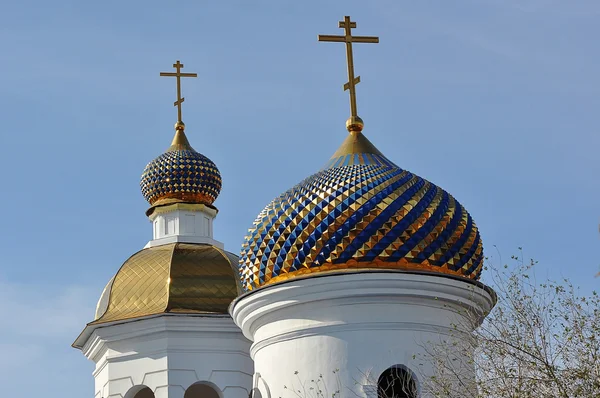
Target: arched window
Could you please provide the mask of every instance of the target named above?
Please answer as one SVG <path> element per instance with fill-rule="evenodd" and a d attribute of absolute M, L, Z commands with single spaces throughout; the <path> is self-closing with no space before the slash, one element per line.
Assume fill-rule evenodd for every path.
<path fill-rule="evenodd" d="M 402 366 L 393 366 L 384 371 L 380 376 L 378 382 L 378 398 L 417 398 L 417 385 L 416 380 L 411 371 Z"/>
<path fill-rule="evenodd" d="M 145 387 L 137 393 L 134 397 L 135 398 L 154 398 L 155 396 L 151 389 L 147 387 Z"/>
<path fill-rule="evenodd" d="M 126 392 L 125 398 L 155 398 L 153 391 L 149 388 L 145 386 L 141 385 L 132 387 L 127 393 Z"/>
<path fill-rule="evenodd" d="M 211 385 L 203 383 L 196 383 L 192 385 L 185 391 L 184 398 L 220 398 L 219 393 Z"/>

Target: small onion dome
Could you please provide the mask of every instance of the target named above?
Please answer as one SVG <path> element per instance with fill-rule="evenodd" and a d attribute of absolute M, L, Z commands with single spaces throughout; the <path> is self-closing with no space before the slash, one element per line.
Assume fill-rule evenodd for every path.
<path fill-rule="evenodd" d="M 457 276 L 476 280 L 480 276 L 483 259 L 482 244 L 478 230 L 471 216 L 459 202 L 442 189 L 418 176 L 400 168 L 384 156 L 362 133 L 362 121 L 348 126 L 350 134 L 325 167 L 273 200 L 257 217 L 242 246 L 239 265 L 239 274 L 243 290 L 247 291 L 278 282 L 300 277 L 352 271 L 393 270 L 429 272 Z"/>
<path fill-rule="evenodd" d="M 152 207 L 177 202 L 194 203 L 203 204 L 211 206 L 220 193 L 222 182 L 220 172 L 216 166 L 210 159 L 194 150 L 190 145 L 184 132 L 184 125 L 181 121 L 176 126 L 176 132 L 171 145 L 166 152 L 150 162 L 145 168 L 142 175 L 140 185 L 143 196 Z"/>
<path fill-rule="evenodd" d="M 95 319 L 91 324 L 97 324 L 166 313 L 201 313 L 226 314 L 229 305 L 241 290 L 237 286 L 234 271 L 238 262 L 238 256 L 207 244 L 172 243 L 141 250 L 129 258 L 106 286 L 98 302 Z"/>

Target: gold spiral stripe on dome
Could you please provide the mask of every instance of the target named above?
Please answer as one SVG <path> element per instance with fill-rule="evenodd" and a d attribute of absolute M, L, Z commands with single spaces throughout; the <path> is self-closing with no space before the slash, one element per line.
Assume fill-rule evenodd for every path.
<path fill-rule="evenodd" d="M 446 243 L 442 246 L 442 250 L 440 252 L 440 259 L 445 251 L 446 252 L 458 242 L 463 234 L 464 234 L 468 223 L 469 214 L 463 209 L 461 216 L 461 220 L 460 220 L 459 224 L 451 236 Z M 453 265 L 453 261 L 451 264 L 449 260 L 449 264 Z"/>
<path fill-rule="evenodd" d="M 374 208 L 363 219 L 371 222 L 378 214 L 389 206 L 393 202 L 393 198 L 397 198 L 416 183 L 419 180 L 413 176 L 413 178 L 396 189 L 389 196 L 383 200 Z M 348 213 L 343 213 L 343 216 L 336 218 L 334 223 L 329 226 L 317 243 L 316 246 L 311 249 L 311 259 L 318 255 L 321 251 L 325 244 L 338 229 L 346 222 L 347 218 L 352 215 Z M 330 253 L 330 260 L 335 261 L 343 250 L 345 245 L 340 241 Z M 385 188 L 403 178 L 409 173 L 404 170 L 401 174 L 389 180 L 389 185 L 386 180 Z M 293 258 L 290 258 L 289 264 L 293 263 Z M 380 192 L 381 190 L 376 191 Z"/>
<path fill-rule="evenodd" d="M 330 254 L 330 260 L 335 261 L 344 249 L 361 231 L 367 225 L 368 225 L 380 211 L 377 207 L 357 223 Z M 322 218 L 318 220 L 314 220 L 299 234 L 297 238 L 293 243 L 283 262 L 284 266 L 281 272 L 288 272 L 294 261 L 298 253 L 299 249 L 314 230 Z M 375 193 L 371 192 L 371 195 L 365 195 L 357 199 L 357 204 L 353 210 L 356 210 L 384 188 L 406 176 L 407 172 L 404 171 L 398 175 L 392 178 L 393 182 L 387 181 L 378 186 Z M 405 183 L 398 189 L 386 197 L 389 205 L 420 179 L 414 175 L 409 181 Z M 421 200 L 431 185 L 428 181 L 406 202 L 414 204 Z M 342 224 L 343 225 L 351 212 L 345 212 L 337 218 L 332 228 L 334 233 Z M 268 267 L 264 277 L 266 282 L 272 278 L 272 267 L 277 256 L 269 257 Z M 303 263 L 303 268 L 309 267 L 318 253 L 311 255 L 307 255 Z M 323 246 L 322 242 L 326 242 L 326 237 L 324 235 L 314 244 L 319 245 L 319 252 Z M 383 175 L 389 174 L 385 173 L 376 178 L 369 178 L 364 184 L 373 182 Z M 340 197 L 333 203 L 333 207 L 337 206 L 345 197 Z M 301 212 L 302 217 L 295 221 L 294 226 L 304 217 L 305 213 Z M 357 189 L 348 190 L 348 195 L 353 194 Z M 408 213 L 410 205 L 404 209 L 404 214 Z M 254 283 L 258 282 L 257 274 L 254 274 Z M 348 182 L 345 181 L 336 185 L 343 185 Z M 326 207 L 322 212 L 328 214 Z M 274 251 L 278 249 L 278 246 L 274 246 Z"/>
<path fill-rule="evenodd" d="M 463 214 L 463 218 L 459 227 L 451 240 L 449 240 L 448 247 L 453 247 L 455 243 L 461 239 L 465 233 L 468 221 L 468 215 L 466 212 Z M 456 266 L 462 256 L 467 253 L 464 250 L 468 242 L 470 237 L 477 233 L 477 229 L 473 228 L 466 240 L 465 244 L 462 245 L 452 258 L 445 262 L 450 266 Z"/>
<path fill-rule="evenodd" d="M 286 256 L 285 264 L 287 270 L 292 265 L 298 251 L 298 246 L 302 246 L 303 242 L 312 234 L 319 223 L 329 212 L 326 207 L 320 213 L 320 217 L 309 225 L 297 238 L 292 245 L 292 250 Z M 390 185 L 408 174 L 405 172 L 395 176 L 373 189 L 367 192 L 356 200 L 355 204 L 349 206 L 354 208 L 356 210 L 375 195 Z M 330 206 L 333 209 L 347 197 L 354 193 L 361 188 L 357 186 L 350 189 L 343 195 L 336 198 Z M 346 212 L 338 216 L 333 226 L 335 231 L 343 224 L 352 213 Z M 378 179 L 387 177 L 392 172 L 386 172 L 368 179 L 363 183 L 364 185 L 374 182 Z M 315 254 L 309 253 L 305 259 L 305 264 L 309 264 L 313 262 Z M 319 247 L 319 251 L 326 240 L 325 237 L 321 237 L 316 243 Z M 351 181 L 348 179 L 336 185 L 343 185 Z"/>
<path fill-rule="evenodd" d="M 437 188 L 436 194 L 435 196 L 425 211 L 405 230 L 401 236 L 407 240 L 420 229 L 431 216 L 440 203 L 443 195 L 443 190 Z M 392 254 L 406 243 L 406 241 L 399 242 L 397 239 L 385 248 L 380 256 L 387 256 Z M 392 227 L 385 229 L 389 232 L 404 216 L 397 214 L 391 219 Z M 404 257 L 411 259 L 413 257 L 410 251 Z M 422 196 L 416 200 L 417 202 L 421 200 Z M 429 188 L 430 184 L 426 187 Z M 420 246 L 416 245 L 415 248 Z M 385 234 L 382 238 L 386 236 Z"/>
<path fill-rule="evenodd" d="M 394 226 L 399 222 L 413 209 L 413 205 L 419 203 L 432 186 L 432 183 L 426 182 L 420 191 L 416 194 L 400 209 L 392 216 L 391 221 Z M 387 257 L 393 254 L 397 250 L 401 248 L 412 235 L 415 231 L 415 224 L 419 222 L 419 218 L 424 215 L 422 213 L 418 219 L 405 229 L 402 234 L 389 244 L 382 252 L 379 256 Z M 386 237 L 390 232 L 391 228 L 386 230 L 386 234 L 382 236 L 382 239 Z M 410 256 L 409 252 L 406 256 Z"/>
<path fill-rule="evenodd" d="M 428 247 L 433 242 L 442 234 L 446 231 L 452 220 L 455 215 L 457 208 L 456 201 L 449 193 L 448 195 L 449 201 L 447 210 L 442 219 L 435 228 L 433 232 L 425 237 L 419 244 Z M 435 252 L 428 257 L 428 260 L 432 260 L 435 261 Z"/>
<path fill-rule="evenodd" d="M 445 220 L 445 216 L 442 216 L 442 219 L 440 220 L 432 231 L 425 235 L 425 237 L 415 244 L 411 250 L 420 253 L 436 239 L 439 235 L 439 230 L 445 227 L 448 221 Z M 438 187 L 438 191 L 431 205 L 427 208 L 427 212 L 420 222 L 413 224 L 412 228 L 414 229 L 415 233 L 419 233 L 419 232 L 437 209 L 442 201 L 444 195 L 444 191 Z M 415 256 L 409 252 L 406 256 L 408 258 L 412 258 Z"/>
<path fill-rule="evenodd" d="M 405 193 L 409 189 L 413 187 L 420 179 L 416 176 L 413 175 L 411 179 L 399 187 L 395 190 L 387 197 L 382 201 L 383 206 L 379 206 L 371 210 L 371 215 L 374 216 L 378 215 L 380 212 L 384 210 Z M 350 242 L 350 237 L 344 239 L 337 244 L 335 250 L 332 251 L 331 255 L 331 259 L 334 261 L 338 259 L 341 254 L 345 249 Z M 413 197 L 419 193 L 419 190 Z M 403 173 L 407 173 L 405 170 Z M 382 236 L 378 237 L 382 239 Z"/>
<path fill-rule="evenodd" d="M 345 195 L 337 198 L 320 212 L 318 220 L 311 224 L 304 230 L 307 232 L 299 235 L 292 245 L 292 249 L 286 255 L 284 262 L 287 270 L 292 265 L 298 251 L 298 244 L 302 244 L 308 236 L 312 234 L 322 219 L 328 215 L 330 211 L 334 209 L 343 200 Z M 328 228 L 317 241 L 314 246 L 306 257 L 305 263 L 309 264 L 313 262 L 314 258 L 321 250 L 332 234 L 343 224 L 352 213 L 346 212 L 337 217 L 334 223 L 328 227 Z M 389 179 L 373 190 L 377 193 L 381 191 L 400 179 L 406 176 L 407 172 L 404 172 Z M 365 201 L 369 200 L 374 195 L 365 195 Z M 357 190 L 349 190 L 348 195 L 352 194 Z M 368 179 L 366 185 L 376 179 Z M 332 261 L 337 257 L 332 255 Z M 382 175 L 388 175 L 386 173 Z"/>
<path fill-rule="evenodd" d="M 482 250 L 481 251 L 478 247 L 475 252 L 473 254 L 468 260 L 461 268 L 464 272 L 471 268 L 474 262 L 478 257 L 480 254 Z"/>
<path fill-rule="evenodd" d="M 331 204 L 315 215 L 315 220 L 297 236 L 296 240 L 292 244 L 290 251 L 286 254 L 286 258 L 283 263 L 287 266 L 286 270 L 291 266 L 298 251 L 297 245 L 303 243 L 314 231 L 319 222 L 345 198 L 355 193 L 361 187 L 353 187 L 335 200 L 334 204 Z M 288 225 L 293 228 L 300 223 L 302 219 L 312 211 L 326 196 L 337 189 L 337 186 L 342 186 L 352 181 L 349 178 L 330 187 L 316 198 L 311 201 L 305 208 L 300 211 Z M 284 215 L 280 216 L 278 220 L 270 229 L 278 229 L 282 222 L 290 216 L 293 209 L 290 208 Z M 368 184 L 374 182 L 378 179 L 388 175 L 392 172 L 388 171 L 367 179 L 363 184 Z M 401 177 L 395 177 L 375 188 L 374 191 L 379 192 Z M 287 239 L 287 235 L 283 233 L 279 235 L 274 247 L 278 249 Z M 272 266 L 275 259 L 277 258 L 278 250 L 274 250 L 269 254 L 268 265 Z M 357 199 L 356 203 L 362 204 L 372 197 L 372 192 L 371 195 L 365 195 Z M 261 244 L 260 250 L 257 254 L 257 257 L 262 255 L 268 241 L 264 240 Z M 320 192 L 323 181 L 314 182 L 314 191 Z M 314 193 L 307 189 L 304 198 L 309 199 Z M 265 280 L 271 277 L 272 267 L 269 272 L 265 273 Z M 288 201 L 291 205 L 301 201 L 301 200 Z M 339 219 L 343 219 L 342 224 L 348 216 L 348 213 Z M 260 231 L 264 231 L 267 226 L 263 224 Z M 251 249 L 255 247 L 256 240 L 250 247 Z M 400 176 L 405 176 L 407 172 L 403 172 Z"/>
<path fill-rule="evenodd" d="M 467 239 L 463 245 L 459 250 L 459 258 L 455 263 L 455 265 L 459 265 L 457 263 L 464 261 L 466 256 L 467 256 L 469 251 L 473 245 L 477 236 L 478 231 L 477 228 L 472 228 L 469 235 Z M 466 271 L 467 267 L 468 268 L 466 264 L 464 264 L 460 267 L 462 268 Z"/>
<path fill-rule="evenodd" d="M 459 261 L 463 260 L 463 259 L 468 253 L 471 248 L 472 248 L 477 236 L 478 231 L 477 228 L 473 228 L 469 237 L 463 246 L 459 251 L 460 257 Z M 479 246 L 461 268 L 465 271 L 469 269 L 477 255 L 477 252 L 481 250 L 481 244 Z"/>
<path fill-rule="evenodd" d="M 448 210 L 441 223 L 440 224 L 441 229 L 435 229 L 438 233 L 436 237 L 442 234 L 447 230 L 455 216 L 456 212 L 460 207 L 453 196 L 449 195 L 449 201 Z M 439 247 L 428 257 L 428 261 L 436 262 L 440 260 L 443 250 L 447 250 L 447 241 Z"/>
<path fill-rule="evenodd" d="M 406 202 L 408 203 L 418 203 L 425 195 L 432 185 L 428 182 L 425 182 L 421 188 Z M 412 208 L 412 205 L 404 205 L 404 206 L 394 213 L 394 214 L 391 218 L 393 226 L 401 220 L 407 215 Z M 355 253 L 360 257 L 364 256 L 373 246 L 369 247 L 369 245 L 364 245 Z M 394 202 L 399 197 L 405 192 L 403 191 L 399 192 L 395 192 L 391 195 L 389 197 L 391 201 L 390 204 Z M 400 247 L 405 242 L 400 242 L 396 240 L 389 246 L 393 246 L 396 249 Z M 419 179 L 413 176 L 410 186 L 414 185 Z M 351 237 L 350 242 L 358 235 L 364 227 L 361 227 L 354 236 Z M 384 249 L 381 255 L 385 257 L 388 255 Z M 375 234 L 380 235 L 379 239 L 383 239 L 386 235 L 382 234 Z M 374 216 L 381 212 L 374 208 L 375 212 Z M 343 247 L 348 246 L 344 244 L 339 247 L 343 252 Z M 386 228 L 385 231 L 390 231 L 392 228 Z M 365 226 L 369 224 L 366 222 Z"/>

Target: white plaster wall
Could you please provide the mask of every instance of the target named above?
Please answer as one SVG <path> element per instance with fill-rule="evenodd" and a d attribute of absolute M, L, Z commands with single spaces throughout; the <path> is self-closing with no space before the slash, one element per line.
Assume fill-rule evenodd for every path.
<path fill-rule="evenodd" d="M 153 238 L 158 239 L 169 236 L 177 235 L 186 236 L 191 236 L 212 237 L 212 227 L 214 216 L 205 212 L 200 211 L 182 210 L 175 210 L 173 211 L 159 214 L 153 217 Z"/>
<path fill-rule="evenodd" d="M 95 379 L 95 397 L 108 398 L 124 398 L 129 390 L 135 386 L 144 385 L 149 387 L 157 398 L 183 398 L 185 390 L 191 385 L 197 382 L 207 382 L 216 386 L 222 398 L 238 398 L 247 397 L 252 386 L 253 364 L 249 356 L 250 342 L 245 338 L 229 316 L 218 315 L 212 316 L 194 316 L 165 314 L 159 316 L 125 322 L 95 329 L 88 339 L 82 350 L 86 356 L 96 362 Z"/>
<path fill-rule="evenodd" d="M 439 342 L 441 335 L 450 334 L 458 315 L 456 311 L 463 308 L 480 309 L 491 308 L 494 299 L 485 290 L 468 282 L 436 276 L 399 273 L 356 273 L 303 279 L 269 287 L 239 298 L 232 307 L 232 315 L 247 337 L 254 341 L 251 351 L 255 364 L 255 372 L 260 375 L 260 383 L 254 382 L 263 398 L 294 397 L 291 388 L 303 390 L 302 384 L 309 386 L 322 375 L 329 396 L 340 388 L 342 397 L 353 396 L 377 396 L 373 387 L 382 371 L 393 365 L 405 365 L 416 373 L 420 382 L 433 374 L 433 364 L 425 361 L 428 342 Z M 460 370 L 466 378 L 474 378 L 473 367 L 469 365 Z"/>
<path fill-rule="evenodd" d="M 145 247 L 152 247 L 177 242 L 210 244 L 223 249 L 223 244 L 213 239 L 213 222 L 216 215 L 216 211 L 209 208 L 194 210 L 190 209 L 186 210 L 178 209 L 175 204 L 170 211 L 155 212 L 149 217 L 152 224 L 153 238 Z"/>

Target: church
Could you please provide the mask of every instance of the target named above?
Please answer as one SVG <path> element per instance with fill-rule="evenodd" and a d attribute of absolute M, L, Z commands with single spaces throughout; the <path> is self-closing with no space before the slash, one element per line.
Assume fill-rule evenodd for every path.
<path fill-rule="evenodd" d="M 93 318 L 72 344 L 94 363 L 95 398 L 252 398 L 318 397 L 423 398 L 431 396 L 426 387 L 429 378 L 436 376 L 438 362 L 427 356 L 427 345 L 445 335 L 449 353 L 444 360 L 455 367 L 466 387 L 473 385 L 475 370 L 467 352 L 451 351 L 453 324 L 463 316 L 475 329 L 497 302 L 493 290 L 478 281 L 483 267 L 483 244 L 473 218 L 453 195 L 395 163 L 393 150 L 387 150 L 389 158 L 368 139 L 357 110 L 356 87 L 361 78 L 353 73 L 353 43 L 378 43 L 378 37 L 352 35 L 356 24 L 347 16 L 338 24 L 344 35 L 319 35 L 319 41 L 345 43 L 349 78 L 343 88 L 350 93 L 350 116 L 346 122 L 347 136 L 333 155 L 306 172 L 317 171 L 274 199 L 259 212 L 239 248 L 226 248 L 212 232 L 219 210 L 214 204 L 223 185 L 217 164 L 193 148 L 194 138 L 183 123 L 181 78 L 197 76 L 186 72 L 180 60 L 173 65 L 175 72 L 162 72 L 161 76 L 176 77 L 178 116 L 171 145 L 144 168 L 139 186 L 150 207 L 145 212 L 152 225 L 152 240 L 126 260 L 102 290 Z M 370 137 L 385 147 L 384 136 Z"/>

